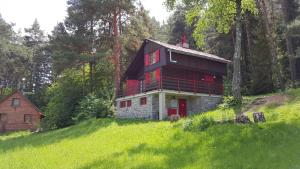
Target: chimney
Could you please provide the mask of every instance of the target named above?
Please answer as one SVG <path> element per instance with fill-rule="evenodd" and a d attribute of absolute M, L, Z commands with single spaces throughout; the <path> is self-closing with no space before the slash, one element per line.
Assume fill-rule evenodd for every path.
<path fill-rule="evenodd" d="M 175 46 L 179 46 L 185 48 L 189 48 L 189 44 L 187 43 L 187 39 L 185 33 L 183 33 L 181 39 L 181 43 L 179 43 Z"/>

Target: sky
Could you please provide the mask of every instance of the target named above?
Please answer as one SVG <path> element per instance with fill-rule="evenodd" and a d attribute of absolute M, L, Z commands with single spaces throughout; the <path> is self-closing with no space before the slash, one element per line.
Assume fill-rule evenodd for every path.
<path fill-rule="evenodd" d="M 6 22 L 15 24 L 15 31 L 21 30 L 22 32 L 24 28 L 30 27 L 35 19 L 37 19 L 41 25 L 41 29 L 50 34 L 56 24 L 63 21 L 67 14 L 66 10 L 67 8 L 66 0 L 0 0 L 0 13 Z M 167 19 L 170 14 L 163 5 L 164 0 L 141 0 L 141 1 L 145 8 L 150 11 L 150 16 L 154 17 L 161 22 Z"/>

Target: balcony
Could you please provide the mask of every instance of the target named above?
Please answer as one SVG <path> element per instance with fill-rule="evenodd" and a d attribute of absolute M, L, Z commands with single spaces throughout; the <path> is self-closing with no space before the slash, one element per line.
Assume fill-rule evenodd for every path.
<path fill-rule="evenodd" d="M 160 89 L 172 90 L 182 92 L 202 93 L 207 94 L 223 95 L 223 84 L 212 82 L 201 81 L 195 80 L 183 79 L 172 77 L 168 77 L 164 76 L 160 79 L 162 80 L 144 81 L 140 82 L 140 86 L 139 87 L 133 86 L 127 86 L 126 90 L 125 91 L 121 91 L 118 93 L 118 97 L 122 97 L 134 95 Z"/>

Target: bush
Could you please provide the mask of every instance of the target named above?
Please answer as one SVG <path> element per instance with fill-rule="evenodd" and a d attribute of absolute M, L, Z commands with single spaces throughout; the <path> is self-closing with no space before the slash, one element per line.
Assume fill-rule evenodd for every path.
<path fill-rule="evenodd" d="M 218 123 L 212 118 L 202 117 L 204 118 L 198 119 L 193 121 L 192 119 L 187 119 L 189 120 L 184 121 L 183 126 L 183 130 L 186 131 L 198 130 L 203 131 L 212 126 Z"/>
<path fill-rule="evenodd" d="M 223 109 L 227 109 L 232 107 L 237 106 L 241 104 L 241 101 L 234 99 L 233 96 L 225 96 L 223 100 L 223 103 L 219 105 L 219 108 Z"/>
<path fill-rule="evenodd" d="M 183 126 L 183 130 L 186 131 L 192 130 L 193 126 L 193 120 L 189 119 L 188 119 L 184 121 Z"/>
<path fill-rule="evenodd" d="M 200 122 L 197 127 L 200 131 L 204 131 L 205 130 L 211 126 L 215 125 L 216 123 L 213 118 L 207 118 L 205 117 L 201 119 Z"/>
<path fill-rule="evenodd" d="M 92 118 L 102 118 L 112 114 L 112 101 L 101 99 L 103 98 L 98 98 L 93 94 L 89 94 L 80 101 L 76 111 L 77 111 L 77 115 L 74 119 L 75 122 L 79 122 Z"/>

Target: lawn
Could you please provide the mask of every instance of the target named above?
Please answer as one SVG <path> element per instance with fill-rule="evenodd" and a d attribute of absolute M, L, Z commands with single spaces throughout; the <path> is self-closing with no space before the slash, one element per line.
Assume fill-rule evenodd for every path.
<path fill-rule="evenodd" d="M 300 89 L 284 93 L 289 99 L 281 104 L 271 104 L 262 106 L 258 109 L 265 112 L 267 123 L 243 125 L 233 124 L 215 124 L 204 131 L 196 130 L 184 131 L 183 125 L 192 120 L 192 125 L 198 123 L 203 117 L 210 117 L 216 120 L 231 119 L 234 115 L 233 109 L 224 110 L 218 109 L 180 121 L 175 123 L 131 120 L 102 119 L 85 122 L 78 125 L 63 129 L 49 132 L 32 134 L 24 132 L 7 134 L 0 136 L 0 169 L 60 169 L 121 168 L 151 169 L 170 168 L 192 168 L 215 169 L 221 168 L 252 169 L 269 169 L 273 168 L 292 169 L 300 168 Z M 252 100 L 256 97 L 250 97 L 245 100 Z"/>

